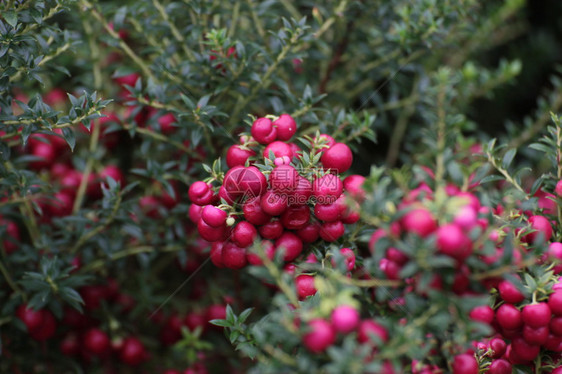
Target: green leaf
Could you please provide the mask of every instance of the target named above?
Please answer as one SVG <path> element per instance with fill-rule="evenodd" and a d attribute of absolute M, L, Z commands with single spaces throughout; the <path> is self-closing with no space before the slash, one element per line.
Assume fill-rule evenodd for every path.
<path fill-rule="evenodd" d="M 213 319 L 215 320 L 210 320 L 209 323 L 210 323 L 217 326 L 224 327 L 232 327 L 232 324 L 227 321 L 228 320 L 217 319 Z"/>
<path fill-rule="evenodd" d="M 504 169 L 508 169 L 512 162 L 516 154 L 517 150 L 515 148 L 508 150 L 504 155 L 504 156 L 502 160 L 502 168 Z"/>
<path fill-rule="evenodd" d="M 9 25 L 15 28 L 17 24 L 17 13 L 14 11 L 6 11 L 2 16 Z"/>

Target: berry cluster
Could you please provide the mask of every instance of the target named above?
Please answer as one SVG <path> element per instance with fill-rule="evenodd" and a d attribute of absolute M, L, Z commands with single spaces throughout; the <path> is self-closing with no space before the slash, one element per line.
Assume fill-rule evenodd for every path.
<path fill-rule="evenodd" d="M 211 260 L 216 266 L 239 269 L 249 264 L 262 265 L 262 257 L 247 249 L 260 239 L 267 257 L 272 260 L 282 249 L 284 261 L 289 262 L 300 256 L 306 245 L 320 239 L 330 243 L 338 240 L 345 232 L 345 225 L 359 221 L 359 202 L 363 196 L 361 188 L 364 178 L 357 175 L 351 175 L 342 180 L 339 175 L 349 169 L 353 160 L 351 151 L 347 145 L 337 142 L 329 135 L 319 134 L 314 138 L 302 138 L 302 143 L 310 149 L 306 153 L 295 143 L 290 141 L 297 131 L 296 121 L 289 114 L 283 114 L 278 117 L 264 117 L 256 119 L 251 126 L 251 135 L 241 135 L 240 144 L 230 146 L 227 152 L 226 163 L 230 170 L 223 174 L 219 170 L 208 180 L 195 182 L 190 187 L 188 193 L 193 204 L 190 208 L 190 217 L 196 224 L 201 237 L 212 243 Z"/>

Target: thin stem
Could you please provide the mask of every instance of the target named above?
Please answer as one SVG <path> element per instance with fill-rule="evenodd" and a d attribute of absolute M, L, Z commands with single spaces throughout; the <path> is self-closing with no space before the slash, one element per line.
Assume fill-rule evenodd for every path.
<path fill-rule="evenodd" d="M 444 160 L 444 153 L 446 145 L 446 122 L 445 115 L 446 117 L 445 106 L 445 89 L 444 85 L 442 85 L 438 94 L 437 99 L 437 114 L 438 118 L 437 129 L 437 155 L 436 164 L 435 181 L 438 189 L 442 186 L 443 182 L 445 169 Z"/>
<path fill-rule="evenodd" d="M 324 33 L 332 26 L 338 17 L 342 17 L 346 7 L 347 7 L 348 0 L 342 0 L 334 10 L 333 14 L 323 23 L 315 34 L 314 33 L 315 38 L 319 39 L 322 35 Z"/>
<path fill-rule="evenodd" d="M 490 153 L 488 153 L 487 156 L 488 160 L 496 170 L 500 172 L 510 184 L 511 184 L 518 190 L 524 194 L 526 200 L 530 199 L 527 193 L 519 183 L 513 179 L 509 172 L 501 167 Z"/>
<path fill-rule="evenodd" d="M 240 1 L 236 1 L 232 12 L 231 23 L 228 33 L 228 34 L 231 38 L 234 37 L 240 13 L 240 7 L 241 3 Z"/>
<path fill-rule="evenodd" d="M 37 65 L 37 67 L 43 66 L 46 63 L 63 53 L 69 49 L 71 45 L 70 43 L 67 43 L 62 46 L 56 49 L 54 53 L 50 55 L 45 56 Z M 20 79 L 22 74 L 23 74 L 23 70 L 19 70 L 18 72 L 10 77 L 10 82 L 16 81 Z"/>
<path fill-rule="evenodd" d="M 195 57 L 192 52 L 188 47 L 188 43 L 187 42 L 180 31 L 179 31 L 175 25 L 170 19 L 165 9 L 162 5 L 158 0 L 153 0 L 153 4 L 159 13 L 161 17 L 165 22 L 171 30 L 173 36 L 176 40 L 181 46 L 185 54 L 191 61 L 195 61 Z"/>

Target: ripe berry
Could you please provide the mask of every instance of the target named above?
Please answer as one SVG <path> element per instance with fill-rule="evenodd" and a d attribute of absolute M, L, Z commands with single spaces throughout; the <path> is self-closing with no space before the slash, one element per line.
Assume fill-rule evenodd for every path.
<path fill-rule="evenodd" d="M 249 158 L 255 156 L 256 152 L 250 149 L 248 149 L 240 145 L 233 145 L 229 147 L 226 156 L 226 161 L 228 168 L 232 168 L 236 166 L 245 166 L 245 165 Z"/>
<path fill-rule="evenodd" d="M 293 260 L 301 254 L 303 248 L 303 244 L 301 240 L 293 233 L 289 232 L 285 232 L 276 240 L 275 245 L 276 251 L 283 250 L 284 252 L 284 261 L 288 262 Z"/>
<path fill-rule="evenodd" d="M 330 204 L 336 201 L 338 197 L 342 194 L 343 190 L 343 184 L 341 180 L 337 175 L 331 174 L 326 174 L 325 176 L 315 179 L 312 185 L 312 193 L 316 198 L 318 203 L 323 204 Z"/>
<path fill-rule="evenodd" d="M 496 311 L 496 319 L 500 326 L 506 329 L 513 330 L 519 328 L 523 323 L 522 319 L 521 314 L 517 308 L 510 304 L 502 304 Z"/>
<path fill-rule="evenodd" d="M 202 219 L 200 219 L 197 224 L 197 228 L 200 236 L 204 239 L 210 242 L 214 242 L 224 240 L 227 234 L 227 230 L 225 225 L 217 227 L 213 227 L 209 225 Z"/>
<path fill-rule="evenodd" d="M 549 324 L 549 328 L 550 332 L 558 336 L 562 336 L 562 316 L 555 316 L 554 318 L 553 316 Z"/>
<path fill-rule="evenodd" d="M 321 152 L 324 152 L 335 144 L 336 144 L 334 138 L 327 134 L 320 134 L 319 139 L 314 138 L 314 141 L 323 144 L 323 148 L 320 149 Z"/>
<path fill-rule="evenodd" d="M 272 190 L 268 190 L 261 198 L 260 203 L 262 210 L 267 214 L 274 216 L 278 216 L 282 214 L 286 210 L 288 206 L 287 197 L 285 194 L 280 194 Z"/>
<path fill-rule="evenodd" d="M 262 238 L 272 240 L 279 238 L 284 232 L 283 226 L 280 221 L 275 219 L 258 228 L 258 231 Z"/>
<path fill-rule="evenodd" d="M 21 304 L 16 311 L 16 316 L 23 321 L 29 331 L 33 331 L 40 327 L 43 322 L 43 315 L 41 311 L 37 311 L 27 307 L 25 304 Z"/>
<path fill-rule="evenodd" d="M 265 213 L 261 207 L 260 202 L 262 197 L 258 196 L 248 200 L 244 203 L 243 208 L 244 218 L 249 222 L 254 225 L 263 225 L 270 221 L 271 217 L 269 214 Z"/>
<path fill-rule="evenodd" d="M 507 346 L 506 342 L 502 339 L 498 338 L 494 338 L 490 340 L 489 345 L 490 348 L 493 352 L 491 356 L 493 358 L 498 358 L 504 355 L 504 354 L 506 350 Z"/>
<path fill-rule="evenodd" d="M 213 242 L 211 246 L 210 255 L 211 262 L 216 266 L 220 268 L 226 267 L 225 266 L 222 260 L 222 252 L 224 244 L 224 242 L 220 241 L 216 242 Z"/>
<path fill-rule="evenodd" d="M 209 321 L 215 319 L 225 319 L 226 317 L 226 306 L 221 304 L 215 304 L 208 306 L 205 313 L 205 317 L 207 321 Z"/>
<path fill-rule="evenodd" d="M 340 204 L 336 201 L 335 203 L 329 204 L 323 205 L 325 204 L 316 204 L 314 208 L 314 213 L 317 219 L 326 222 L 332 222 L 336 221 L 340 219 L 342 214 L 342 208 Z"/>
<path fill-rule="evenodd" d="M 272 189 L 277 192 L 282 193 L 288 193 L 294 191 L 297 186 L 297 182 L 298 172 L 293 166 L 289 165 L 279 165 L 272 170 L 269 178 L 269 182 Z"/>
<path fill-rule="evenodd" d="M 331 315 L 331 321 L 332 325 L 337 332 L 346 333 L 353 331 L 357 328 L 359 324 L 360 318 L 359 312 L 354 308 L 350 306 L 346 305 L 341 305 L 334 309 Z"/>
<path fill-rule="evenodd" d="M 105 332 L 97 328 L 92 328 L 85 333 L 83 339 L 84 345 L 87 350 L 92 353 L 96 355 L 101 355 L 105 353 L 110 346 L 110 342 L 109 338 Z"/>
<path fill-rule="evenodd" d="M 562 352 L 562 337 L 550 333 L 548 337 L 546 342 L 543 345 L 544 348 L 551 351 L 556 352 Z"/>
<path fill-rule="evenodd" d="M 306 348 L 315 353 L 319 353 L 324 351 L 324 350 L 335 342 L 336 334 L 330 323 L 322 319 L 314 319 L 308 322 L 309 331 L 303 337 L 303 343 Z"/>
<path fill-rule="evenodd" d="M 401 222 L 402 226 L 405 231 L 414 233 L 421 237 L 425 237 L 434 232 L 437 227 L 436 220 L 431 212 L 424 208 L 418 208 L 410 211 L 405 214 L 402 218 Z"/>
<path fill-rule="evenodd" d="M 346 269 L 349 271 L 353 270 L 355 266 L 356 257 L 354 251 L 350 248 L 344 247 L 346 248 L 341 248 L 339 251 L 345 262 Z M 336 266 L 333 260 L 331 265 Z"/>
<path fill-rule="evenodd" d="M 545 326 L 534 328 L 528 325 L 524 325 L 523 330 L 523 337 L 527 343 L 535 345 L 540 345 L 544 344 L 547 340 L 549 333 L 549 327 Z"/>
<path fill-rule="evenodd" d="M 287 157 L 290 161 L 294 156 L 293 152 L 293 148 L 288 144 L 281 141 L 274 141 L 265 147 L 263 151 L 263 158 L 269 159 L 271 154 L 273 154 L 274 159 Z"/>
<path fill-rule="evenodd" d="M 324 240 L 328 242 L 333 242 L 338 240 L 345 232 L 345 227 L 341 221 L 337 221 L 333 222 L 326 222 L 321 225 L 319 233 L 320 237 Z"/>
<path fill-rule="evenodd" d="M 235 269 L 240 269 L 246 266 L 247 262 L 246 255 L 246 249 L 239 247 L 235 244 L 231 242 L 228 242 L 223 245 L 221 256 L 222 263 L 226 268 Z"/>
<path fill-rule="evenodd" d="M 296 133 L 297 127 L 296 123 L 292 116 L 288 114 L 281 114 L 277 120 L 273 122 L 273 126 L 277 127 L 277 138 L 282 141 L 286 141 L 290 140 L 292 136 Z"/>
<path fill-rule="evenodd" d="M 254 225 L 246 221 L 241 221 L 233 228 L 231 239 L 234 244 L 241 248 L 245 248 L 253 243 L 257 235 L 257 231 Z"/>
<path fill-rule="evenodd" d="M 508 303 L 515 304 L 523 301 L 525 297 L 517 287 L 507 280 L 504 280 L 499 283 L 498 288 L 499 293 L 501 298 Z"/>
<path fill-rule="evenodd" d="M 260 242 L 263 248 L 265 254 L 268 259 L 273 260 L 275 253 L 275 249 L 274 244 L 270 241 L 265 240 L 265 241 Z M 252 265 L 259 266 L 263 265 L 263 261 L 257 253 L 251 253 L 247 252 L 246 257 L 248 262 Z"/>
<path fill-rule="evenodd" d="M 560 197 L 562 197 L 562 180 L 558 181 L 555 187 L 555 188 L 554 192 Z"/>
<path fill-rule="evenodd" d="M 316 294 L 317 290 L 315 287 L 314 276 L 305 274 L 301 274 L 295 278 L 295 282 L 297 293 L 299 300 L 303 300 L 307 297 Z"/>
<path fill-rule="evenodd" d="M 295 201 L 295 204 L 299 204 L 303 205 L 308 203 L 313 191 L 312 183 L 307 179 L 299 175 L 297 177 L 297 184 L 292 197 Z"/>
<path fill-rule="evenodd" d="M 472 244 L 469 238 L 464 233 L 458 225 L 454 224 L 446 224 L 438 228 L 436 235 L 437 235 L 437 247 L 439 251 L 462 262 L 468 257 L 469 257 L 472 251 Z"/>
<path fill-rule="evenodd" d="M 255 120 L 252 125 L 251 132 L 252 137 L 260 144 L 266 145 L 276 140 L 277 136 L 277 130 L 270 119 L 261 117 Z"/>
<path fill-rule="evenodd" d="M 325 169 L 331 169 L 339 173 L 343 173 L 349 169 L 353 161 L 353 157 L 352 153 L 350 149 L 346 144 L 342 143 L 335 143 L 335 144 L 323 152 L 322 156 L 320 160 Z"/>
<path fill-rule="evenodd" d="M 317 223 L 309 223 L 300 229 L 296 232 L 297 236 L 305 243 L 312 243 L 316 241 L 319 237 L 320 225 Z"/>
<path fill-rule="evenodd" d="M 401 251 L 396 248 L 392 247 L 387 249 L 385 256 L 388 260 L 390 260 L 398 264 L 399 265 L 404 265 L 409 261 L 409 257 Z"/>
<path fill-rule="evenodd" d="M 51 338 L 55 334 L 57 325 L 56 326 L 56 321 L 54 315 L 48 310 L 44 309 L 39 312 L 42 314 L 42 324 L 37 328 L 31 331 L 30 332 L 30 336 L 35 340 L 40 341 L 44 341 Z"/>
<path fill-rule="evenodd" d="M 540 236 L 545 243 L 551 238 L 552 234 L 552 227 L 548 219 L 542 216 L 538 215 L 534 215 L 529 218 L 529 222 L 532 230 L 537 230 L 525 235 L 521 239 L 528 243 L 534 243 Z"/>
<path fill-rule="evenodd" d="M 362 186 L 366 178 L 360 175 L 350 175 L 343 180 L 344 190 L 351 196 L 355 199 L 361 202 L 365 199 L 366 194 L 362 187 Z"/>
<path fill-rule="evenodd" d="M 195 204 L 203 206 L 203 205 L 207 205 L 211 203 L 213 198 L 213 193 L 211 185 L 201 181 L 197 181 L 190 186 L 188 191 L 188 195 L 191 201 Z"/>
<path fill-rule="evenodd" d="M 512 353 L 516 355 L 518 359 L 525 362 L 529 362 L 535 359 L 539 355 L 540 349 L 540 345 L 533 345 L 526 342 L 526 340 L 521 337 L 515 337 L 511 343 Z"/>
<path fill-rule="evenodd" d="M 120 358 L 122 362 L 128 365 L 132 366 L 136 366 L 140 364 L 147 359 L 147 353 L 144 346 L 141 341 L 134 337 L 128 337 L 123 341 L 120 352 Z"/>
<path fill-rule="evenodd" d="M 454 360 L 452 364 L 453 374 L 478 374 L 479 370 L 478 364 L 473 354 L 462 354 L 454 357 Z"/>
<path fill-rule="evenodd" d="M 371 341 L 376 342 L 375 338 L 383 341 L 381 342 L 386 342 L 388 339 L 388 332 L 383 326 L 372 320 L 364 320 L 360 322 L 358 329 L 358 334 L 357 338 L 360 343 L 365 343 Z"/>
<path fill-rule="evenodd" d="M 536 328 L 546 326 L 550 323 L 551 313 L 548 303 L 541 303 L 526 305 L 522 310 L 521 314 L 523 322 L 531 327 Z"/>
<path fill-rule="evenodd" d="M 489 367 L 487 373 L 490 374 L 511 374 L 512 372 L 512 366 L 507 360 L 501 359 L 497 359 L 493 361 L 492 362 Z"/>
<path fill-rule="evenodd" d="M 252 166 L 246 167 L 237 166 L 226 172 L 223 181 L 223 185 L 230 196 L 236 199 L 242 198 L 243 196 L 252 197 L 263 195 L 267 188 L 267 181 L 265 176 L 256 167 Z"/>
<path fill-rule="evenodd" d="M 555 291 L 554 293 L 549 296 L 548 306 L 553 314 L 558 316 L 562 316 L 562 291 Z"/>
<path fill-rule="evenodd" d="M 195 204 L 191 204 L 189 208 L 188 215 L 190 219 L 193 223 L 197 223 L 201 218 L 202 211 L 202 207 L 199 205 Z"/>
<path fill-rule="evenodd" d="M 288 209 L 283 212 L 280 218 L 280 220 L 284 227 L 289 230 L 298 230 L 306 226 L 310 219 L 310 208 L 306 205 L 297 205 L 295 206 L 289 206 Z"/>
<path fill-rule="evenodd" d="M 201 213 L 201 219 L 207 224 L 212 227 L 220 227 L 225 225 L 227 217 L 227 213 L 224 211 L 214 206 L 210 205 L 203 206 Z"/>
<path fill-rule="evenodd" d="M 477 321 L 482 322 L 487 324 L 491 324 L 493 322 L 494 316 L 494 312 L 492 308 L 490 306 L 486 305 L 481 305 L 483 306 L 478 306 L 472 309 L 469 315 L 471 319 Z"/>

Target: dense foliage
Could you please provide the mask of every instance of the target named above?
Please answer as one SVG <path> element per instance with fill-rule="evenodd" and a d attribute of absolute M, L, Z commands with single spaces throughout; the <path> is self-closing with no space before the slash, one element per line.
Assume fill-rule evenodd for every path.
<path fill-rule="evenodd" d="M 562 269 L 562 131 L 560 79 L 554 74 L 525 118 L 498 118 L 493 139 L 487 126 L 535 73 L 531 56 L 504 51 L 527 39 L 536 45 L 525 0 L 479 2 L 471 0 L 311 1 L 183 1 L 9 0 L 0 2 L 0 372 L 21 373 L 337 373 L 561 373 L 562 360 L 562 287 L 557 278 Z M 544 36 L 545 56 L 556 43 Z M 486 108 L 502 104 L 502 108 L 487 116 Z"/>

